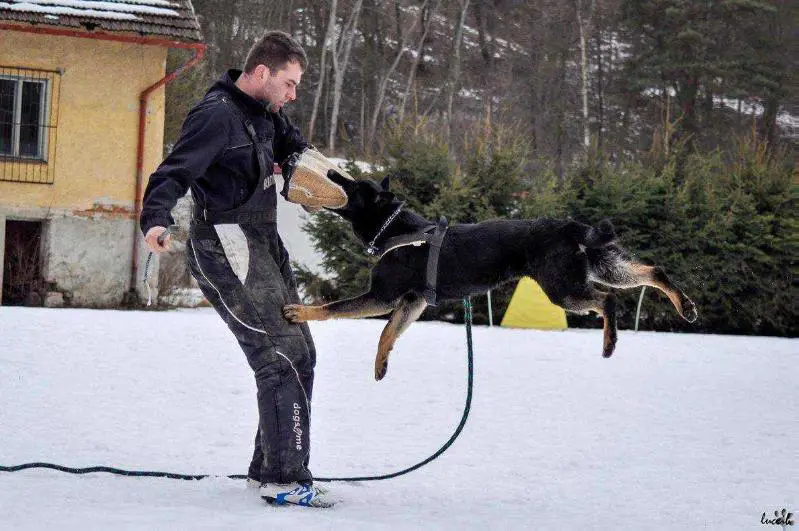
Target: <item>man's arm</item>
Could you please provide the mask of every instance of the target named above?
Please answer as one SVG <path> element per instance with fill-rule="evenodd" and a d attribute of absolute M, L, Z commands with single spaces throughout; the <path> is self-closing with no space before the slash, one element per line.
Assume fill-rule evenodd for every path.
<path fill-rule="evenodd" d="M 216 160 L 226 147 L 230 130 L 230 120 L 227 112 L 218 104 L 198 106 L 190 112 L 183 125 L 181 135 L 170 154 L 166 157 L 157 170 L 151 175 L 144 195 L 142 212 L 140 218 L 140 226 L 148 244 L 163 232 L 164 228 L 175 223 L 170 213 L 179 198 L 183 197 L 193 182 L 205 173 L 206 169 Z M 159 251 L 164 250 L 164 245 L 153 249 Z M 152 231 L 155 227 L 162 230 Z"/>

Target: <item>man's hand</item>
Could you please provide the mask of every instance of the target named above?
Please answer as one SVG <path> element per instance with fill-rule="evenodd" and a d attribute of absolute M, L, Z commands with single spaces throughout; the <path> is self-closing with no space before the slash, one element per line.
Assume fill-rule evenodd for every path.
<path fill-rule="evenodd" d="M 303 152 L 299 151 L 291 154 L 283 164 L 281 168 L 281 174 L 284 181 L 284 185 L 282 191 L 280 192 L 283 197 L 288 200 L 288 194 L 290 187 L 290 182 L 293 176 L 296 167 Z"/>
<path fill-rule="evenodd" d="M 162 226 L 155 226 L 150 229 L 145 236 L 145 242 L 147 246 L 152 252 L 159 253 L 170 250 L 171 235 L 168 233 L 166 228 Z"/>

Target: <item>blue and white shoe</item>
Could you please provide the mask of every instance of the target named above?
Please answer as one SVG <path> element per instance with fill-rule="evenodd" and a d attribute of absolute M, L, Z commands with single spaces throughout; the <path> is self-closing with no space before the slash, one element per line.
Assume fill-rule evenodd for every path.
<path fill-rule="evenodd" d="M 288 504 L 309 507 L 314 507 L 327 508 L 332 507 L 335 503 L 328 495 L 328 491 L 317 487 L 313 485 L 307 485 L 296 483 L 285 484 L 265 483 L 261 485 L 260 492 L 261 497 L 269 503 L 279 505 L 284 505 Z"/>

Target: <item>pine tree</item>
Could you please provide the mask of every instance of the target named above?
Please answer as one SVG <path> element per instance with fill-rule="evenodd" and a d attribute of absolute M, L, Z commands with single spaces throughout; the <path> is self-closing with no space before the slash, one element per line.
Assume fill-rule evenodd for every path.
<path fill-rule="evenodd" d="M 627 64 L 628 86 L 632 92 L 658 91 L 664 99 L 673 93 L 676 103 L 678 130 L 675 140 L 683 140 L 690 151 L 694 148 L 703 131 L 713 127 L 711 116 L 714 105 L 714 96 L 739 97 L 744 94 L 762 93 L 778 73 L 763 69 L 767 56 L 774 53 L 773 47 L 763 47 L 770 18 L 777 12 L 770 3 L 757 0 L 714 0 L 699 2 L 692 0 L 628 0 L 624 3 L 622 22 L 629 32 L 634 43 L 633 54 Z"/>

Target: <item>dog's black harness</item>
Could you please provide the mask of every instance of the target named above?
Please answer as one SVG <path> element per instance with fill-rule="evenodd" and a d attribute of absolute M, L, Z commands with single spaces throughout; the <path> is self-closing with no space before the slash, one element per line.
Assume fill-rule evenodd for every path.
<path fill-rule="evenodd" d="M 424 296 L 429 306 L 436 306 L 437 300 L 437 295 L 436 291 L 438 268 L 438 262 L 441 246 L 448 227 L 448 223 L 446 218 L 442 216 L 435 228 L 433 233 L 430 237 L 426 276 L 426 288 L 424 292 Z"/>
<path fill-rule="evenodd" d="M 428 305 L 437 306 L 437 295 L 436 291 L 438 270 L 438 262 L 441 246 L 448 227 L 448 220 L 442 216 L 437 224 L 432 224 L 415 233 L 388 238 L 380 248 L 376 245 L 377 240 L 399 214 L 406 203 L 402 202 L 393 213 L 389 216 L 368 245 L 367 253 L 371 255 L 379 254 L 381 258 L 389 252 L 400 247 L 411 245 L 418 247 L 425 244 L 429 245 L 426 273 L 426 285 L 423 295 Z"/>

